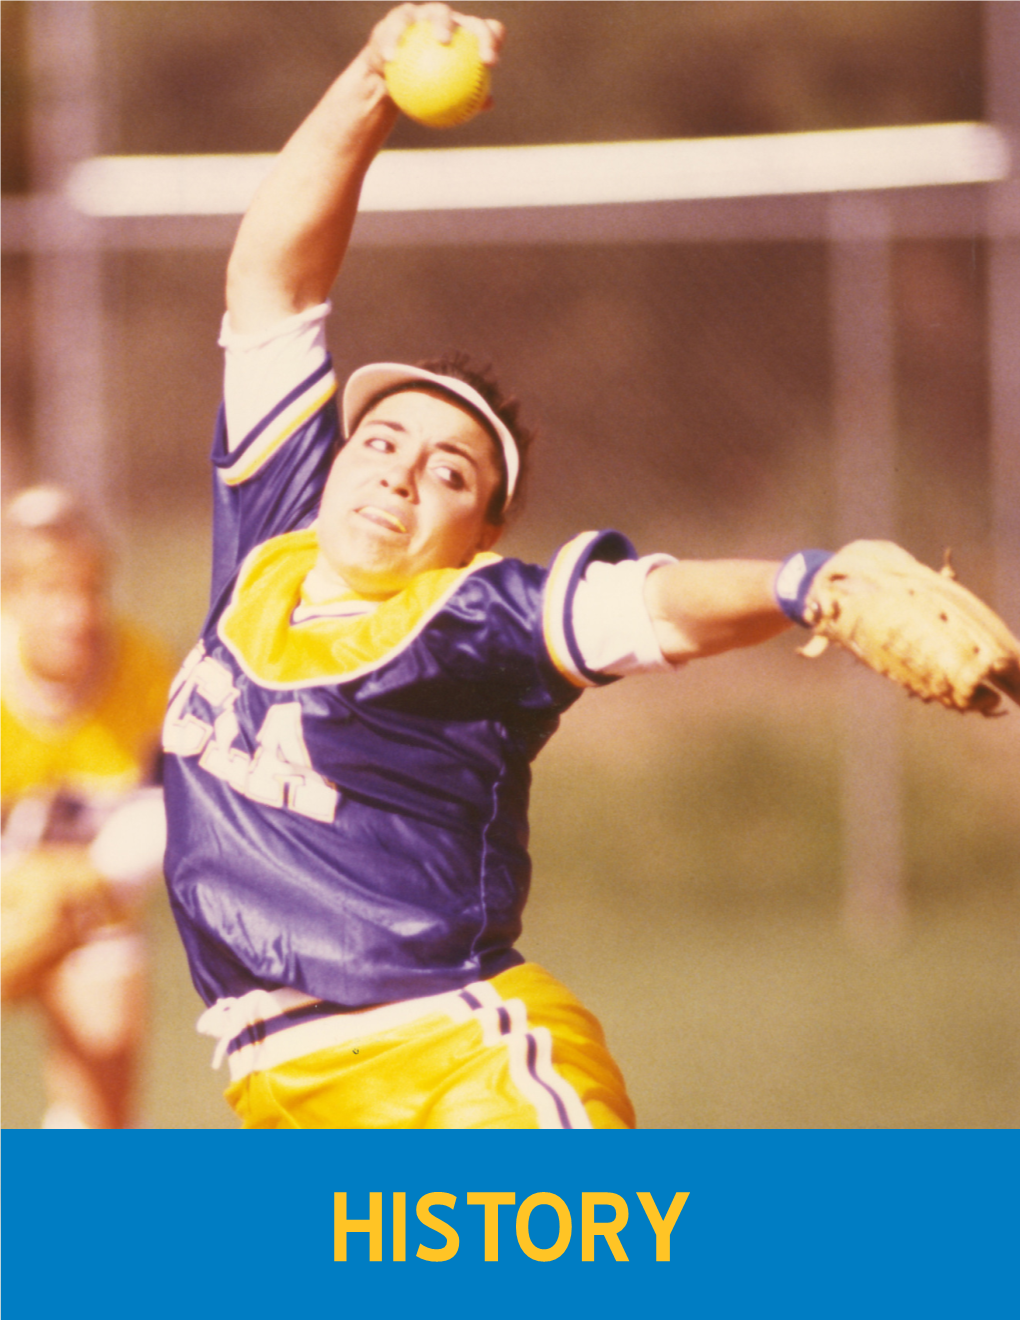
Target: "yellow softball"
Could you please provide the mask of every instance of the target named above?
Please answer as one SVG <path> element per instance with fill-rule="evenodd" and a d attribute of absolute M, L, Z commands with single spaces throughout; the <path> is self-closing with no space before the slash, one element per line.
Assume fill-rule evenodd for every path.
<path fill-rule="evenodd" d="M 419 21 L 407 27 L 399 40 L 396 57 L 383 67 L 389 95 L 403 112 L 420 123 L 435 128 L 453 127 L 471 119 L 485 104 L 490 88 L 489 68 L 481 61 L 476 37 L 464 28 L 456 28 L 449 44 L 443 44 L 435 37 L 431 22 Z"/>

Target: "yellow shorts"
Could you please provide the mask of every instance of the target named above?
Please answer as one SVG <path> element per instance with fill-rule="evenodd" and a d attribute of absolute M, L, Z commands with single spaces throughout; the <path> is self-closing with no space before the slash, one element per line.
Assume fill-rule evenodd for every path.
<path fill-rule="evenodd" d="M 200 1030 L 220 1037 L 220 1051 L 229 1057 L 232 1083 L 224 1094 L 247 1128 L 633 1128 L 634 1114 L 619 1070 L 609 1054 L 599 1022 L 560 983 L 534 964 L 524 964 L 462 990 L 351 1013 L 329 1012 L 312 999 L 292 991 L 258 992 L 214 1006 L 200 1021 Z"/>

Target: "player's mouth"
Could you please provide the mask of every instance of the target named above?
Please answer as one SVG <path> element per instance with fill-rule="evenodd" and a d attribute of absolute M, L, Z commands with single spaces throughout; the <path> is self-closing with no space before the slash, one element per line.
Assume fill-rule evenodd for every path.
<path fill-rule="evenodd" d="M 358 515 L 385 529 L 401 535 L 407 535 L 408 529 L 402 520 L 393 513 L 377 506 L 371 505 L 360 506 L 356 511 Z"/>

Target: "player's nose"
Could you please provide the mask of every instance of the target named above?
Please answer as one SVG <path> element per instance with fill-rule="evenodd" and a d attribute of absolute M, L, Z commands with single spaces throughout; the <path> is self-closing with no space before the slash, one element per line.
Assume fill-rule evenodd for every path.
<path fill-rule="evenodd" d="M 396 455 L 386 467 L 380 477 L 381 483 L 385 488 L 407 499 L 414 499 L 416 491 L 416 475 L 414 463 L 405 457 Z"/>
<path fill-rule="evenodd" d="M 415 491 L 415 485 L 412 474 L 406 471 L 400 472 L 389 472 L 381 476 L 380 481 L 383 487 L 394 494 L 412 501 Z"/>

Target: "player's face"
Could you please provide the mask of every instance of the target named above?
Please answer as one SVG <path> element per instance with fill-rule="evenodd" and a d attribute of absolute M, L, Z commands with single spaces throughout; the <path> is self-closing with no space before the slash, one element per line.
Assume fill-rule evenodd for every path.
<path fill-rule="evenodd" d="M 429 569 L 459 567 L 495 543 L 501 529 L 486 521 L 486 514 L 500 479 L 493 438 L 472 415 L 440 393 L 415 389 L 390 395 L 370 409 L 336 458 L 325 489 L 318 522 L 320 564 L 339 577 L 346 586 L 362 594 L 385 596 L 403 589 L 416 575 Z"/>
<path fill-rule="evenodd" d="M 75 685 L 88 683 L 96 674 L 104 658 L 109 622 L 105 565 L 101 557 L 90 549 L 57 549 L 50 547 L 27 556 L 16 585 L 5 605 L 18 621 L 20 651 L 23 664 L 34 676 L 48 681 Z"/>

